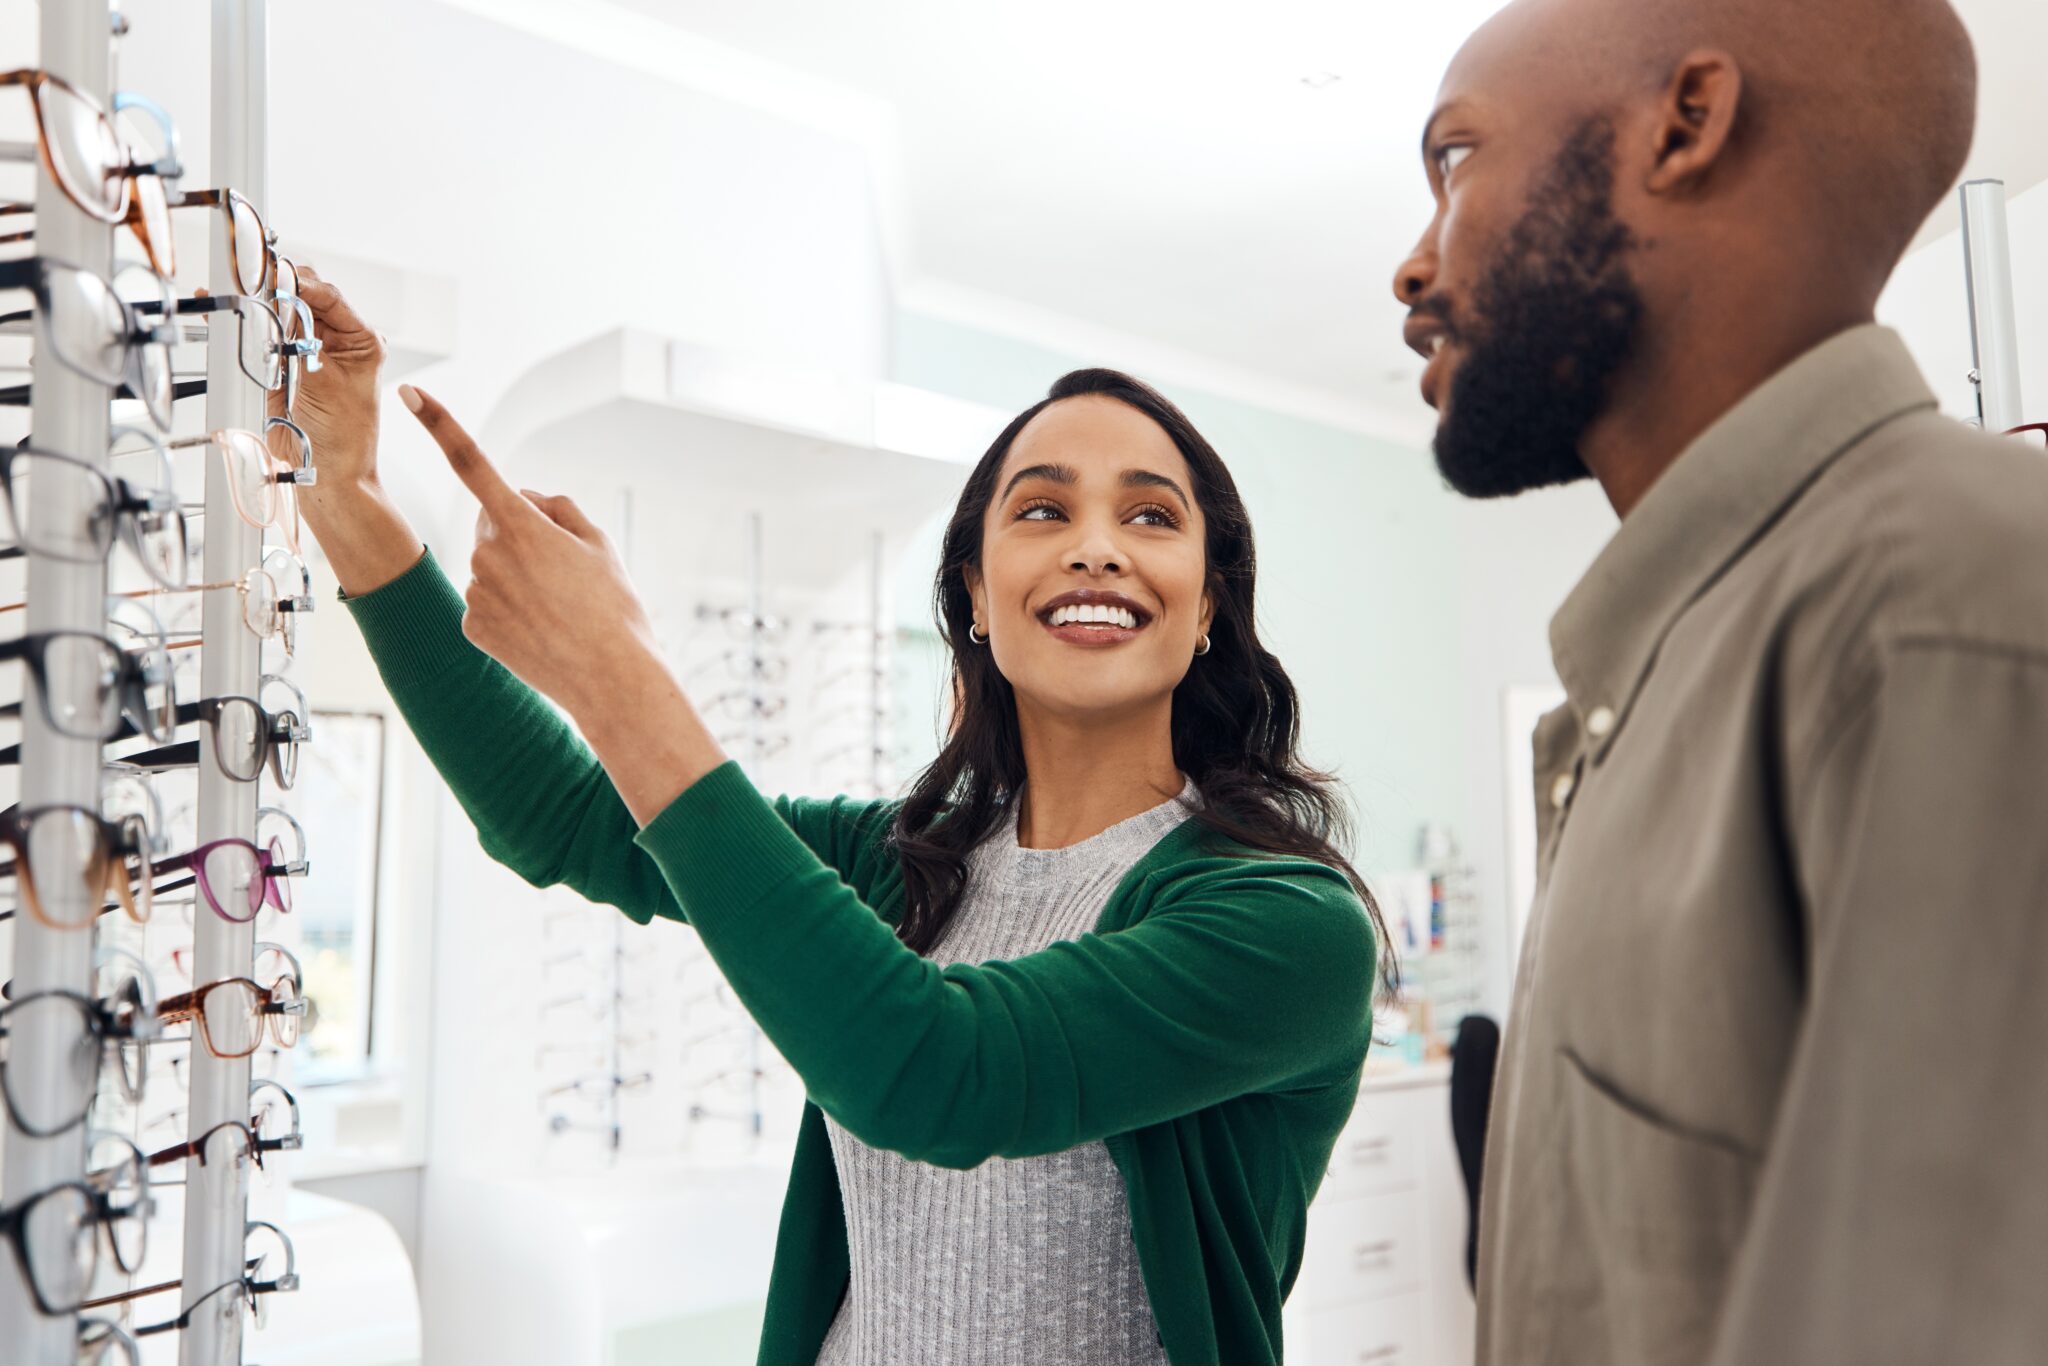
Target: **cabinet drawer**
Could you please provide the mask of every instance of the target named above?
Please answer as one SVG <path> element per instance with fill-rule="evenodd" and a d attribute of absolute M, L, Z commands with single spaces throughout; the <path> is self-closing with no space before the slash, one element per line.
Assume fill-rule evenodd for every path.
<path fill-rule="evenodd" d="M 1420 1193 L 1409 1189 L 1384 1195 L 1315 1202 L 1310 1211 L 1302 1267 L 1297 1287 L 1310 1307 L 1351 1302 L 1418 1288 L 1421 1282 L 1423 1236 Z"/>
<path fill-rule="evenodd" d="M 1318 1200 L 1347 1198 L 1386 1191 L 1417 1184 L 1417 1147 L 1412 1125 L 1404 1122 L 1401 1108 L 1375 1097 L 1361 1104 L 1337 1139 Z"/>
<path fill-rule="evenodd" d="M 1420 1294 L 1406 1294 L 1384 1299 L 1314 1311 L 1302 1321 L 1306 1352 L 1300 1359 L 1308 1366 L 1425 1366 L 1428 1356 Z M 1288 1343 L 1288 1358 L 1295 1359 L 1294 1344 Z"/>

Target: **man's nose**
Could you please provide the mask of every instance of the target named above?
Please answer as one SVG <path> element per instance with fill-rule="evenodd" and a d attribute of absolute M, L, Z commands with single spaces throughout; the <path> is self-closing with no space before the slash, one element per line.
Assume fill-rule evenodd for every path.
<path fill-rule="evenodd" d="M 1433 228 L 1416 246 L 1398 268 L 1392 284 L 1397 301 L 1412 310 L 1427 294 L 1437 278 L 1438 262 Z"/>

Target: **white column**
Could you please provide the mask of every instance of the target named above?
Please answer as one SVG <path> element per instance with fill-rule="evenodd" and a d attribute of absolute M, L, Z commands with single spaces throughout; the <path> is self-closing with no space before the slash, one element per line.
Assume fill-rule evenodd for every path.
<path fill-rule="evenodd" d="M 1973 351 L 1973 381 L 1977 390 L 1979 419 L 1988 432 L 2003 433 L 2024 423 L 2008 228 L 2006 187 L 2001 180 L 1976 180 L 1962 186 L 1962 220 Z"/>
<path fill-rule="evenodd" d="M 39 340 L 33 361 L 32 435 L 40 447 L 104 466 L 109 428 L 110 390 L 63 367 Z M 99 742 L 59 735 L 46 724 L 36 685 L 23 665 L 21 810 L 66 803 L 98 810 Z M 107 0 L 43 0 L 40 23 L 40 65 L 108 107 L 112 21 Z M 93 932 L 46 928 L 22 906 L 14 917 L 13 999 L 47 991 L 92 993 Z M 48 1317 L 37 1309 L 20 1261 L 10 1252 L 0 1267 L 0 1359 L 12 1366 L 70 1366 L 75 1360 L 75 1315 Z M 105 566 L 33 558 L 28 565 L 26 631 L 105 631 Z M 74 1011 L 32 1011 L 35 1021 L 19 1022 L 9 1041 L 8 1087 L 44 1111 L 68 1089 L 64 1081 L 82 1021 Z M 36 184 L 36 254 L 105 275 L 111 270 L 112 230 L 71 204 L 40 164 Z M 9 1122 L 0 1192 L 8 1209 L 55 1185 L 80 1179 L 85 1170 L 85 1125 L 47 1139 L 30 1138 Z M 38 487 L 31 514 L 38 527 L 76 527 L 84 517 L 72 491 Z M 85 888 L 50 878 L 41 894 L 58 918 L 72 923 L 89 914 Z M 86 715 L 97 709 L 92 678 L 50 678 L 53 690 L 78 694 Z M 65 338 L 67 354 L 88 355 L 99 339 Z"/>
<path fill-rule="evenodd" d="M 267 217 L 267 26 L 264 0 L 213 0 L 210 178 L 214 187 L 238 189 Z M 243 1275 L 248 1164 L 219 1160 L 231 1147 L 216 1140 L 207 1162 L 187 1161 L 182 1309 Z M 207 593 L 202 618 L 201 696 L 258 696 L 261 644 L 242 627 L 240 597 L 230 590 Z M 211 314 L 207 359 L 206 429 L 237 427 L 262 431 L 267 396 L 240 368 L 235 314 Z M 261 557 L 262 534 L 234 512 L 224 460 L 207 452 L 203 570 L 206 582 L 238 581 Z M 196 1139 L 226 1120 L 249 1120 L 250 1061 L 217 1059 L 200 1041 L 193 1027 L 188 1136 Z M 210 730 L 201 730 L 197 842 L 230 837 L 253 838 L 260 782 L 233 781 L 217 764 Z M 252 975 L 254 923 L 231 924 L 202 905 L 195 915 L 194 984 Z M 180 1366 L 240 1363 L 244 1314 L 239 1297 L 223 1294 L 212 1297 L 180 1336 Z M 227 234 L 228 213 L 215 213 L 206 286 L 216 295 L 238 290 Z"/>

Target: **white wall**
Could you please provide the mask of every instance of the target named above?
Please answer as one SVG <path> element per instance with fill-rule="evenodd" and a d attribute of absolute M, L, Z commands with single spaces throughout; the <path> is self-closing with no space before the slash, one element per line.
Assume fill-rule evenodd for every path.
<path fill-rule="evenodd" d="M 1513 977 L 1510 925 L 1527 908 L 1514 906 L 1507 821 L 1510 806 L 1529 806 L 1533 793 L 1508 789 L 1504 782 L 1509 745 L 1527 748 L 1527 737 L 1505 735 L 1503 705 L 1507 688 L 1556 684 L 1548 635 L 1551 617 L 1615 531 L 1617 519 L 1596 482 L 1589 481 L 1499 501 L 1460 500 L 1452 516 L 1457 546 L 1456 617 L 1461 646 L 1457 674 L 1448 684 L 1457 698 L 1466 765 L 1461 777 L 1467 806 L 1461 830 L 1469 858 L 1477 870 L 1486 909 L 1487 997 L 1504 1017 Z"/>

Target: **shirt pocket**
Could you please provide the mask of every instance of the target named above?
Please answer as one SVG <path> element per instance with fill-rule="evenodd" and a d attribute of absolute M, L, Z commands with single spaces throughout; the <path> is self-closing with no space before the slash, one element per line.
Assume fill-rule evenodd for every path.
<path fill-rule="evenodd" d="M 1612 1360 L 1652 1366 L 1669 1361 L 1696 1361 L 1704 1354 L 1749 1214 L 1757 1162 L 1738 1142 L 1666 1120 L 1651 1104 L 1637 1100 L 1567 1047 L 1561 1049 L 1569 1127 L 1571 1182 L 1581 1202 L 1592 1256 L 1598 1260 L 1604 1312 L 1612 1335 Z"/>

